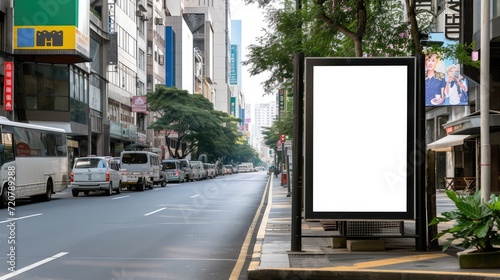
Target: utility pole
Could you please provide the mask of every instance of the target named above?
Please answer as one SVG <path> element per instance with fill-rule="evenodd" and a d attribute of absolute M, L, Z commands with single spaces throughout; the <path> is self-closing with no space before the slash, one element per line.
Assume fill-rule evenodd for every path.
<path fill-rule="evenodd" d="M 490 65 L 490 0 L 481 0 L 481 22 L 480 57 L 481 61 L 480 76 L 480 158 L 480 177 L 481 175 L 480 182 L 481 198 L 484 203 L 489 200 L 491 189 L 491 148 L 490 141 L 489 104 L 489 91 L 490 85 L 489 81 Z"/>

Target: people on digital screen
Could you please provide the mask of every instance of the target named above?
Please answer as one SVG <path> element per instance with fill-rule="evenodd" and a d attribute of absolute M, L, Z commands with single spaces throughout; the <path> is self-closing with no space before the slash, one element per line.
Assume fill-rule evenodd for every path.
<path fill-rule="evenodd" d="M 425 75 L 425 94 L 426 106 L 439 105 L 445 101 L 444 91 L 446 84 L 445 77 L 444 73 L 436 70 L 438 64 L 443 62 L 440 60 L 436 53 L 430 53 L 426 55 L 425 62 L 425 68 L 426 66 Z"/>
<path fill-rule="evenodd" d="M 460 104 L 462 99 L 462 95 L 467 95 L 467 83 L 465 78 L 460 74 L 459 69 L 457 65 L 451 65 L 446 69 L 447 74 L 445 91 L 445 95 L 449 100 L 449 105 L 456 105 Z"/>

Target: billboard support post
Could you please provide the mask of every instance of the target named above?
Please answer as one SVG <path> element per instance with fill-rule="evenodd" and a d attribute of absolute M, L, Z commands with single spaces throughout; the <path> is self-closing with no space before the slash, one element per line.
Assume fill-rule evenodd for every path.
<path fill-rule="evenodd" d="M 300 252 L 302 249 L 302 193 L 303 195 L 302 182 L 303 142 L 303 135 L 304 128 L 303 124 L 304 116 L 304 53 L 294 53 L 294 80 L 293 127 L 292 163 L 293 167 L 292 178 L 292 209 L 291 232 L 291 252 Z"/>
<path fill-rule="evenodd" d="M 425 163 L 426 148 L 425 135 L 425 89 L 424 66 L 425 62 L 423 54 L 416 55 L 416 78 L 415 113 L 416 117 L 415 126 L 416 126 L 415 161 L 414 172 L 415 170 L 416 213 L 415 227 L 416 234 L 415 245 L 417 251 L 426 251 L 427 245 L 427 225 L 426 196 Z"/>

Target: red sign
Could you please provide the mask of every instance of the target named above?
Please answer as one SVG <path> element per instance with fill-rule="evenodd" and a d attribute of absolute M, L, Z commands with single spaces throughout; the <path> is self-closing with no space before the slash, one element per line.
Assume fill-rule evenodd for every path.
<path fill-rule="evenodd" d="M 132 99 L 132 112 L 148 113 L 147 108 L 147 101 L 146 96 L 133 96 Z"/>
<path fill-rule="evenodd" d="M 20 142 L 16 144 L 16 150 L 17 156 L 30 156 L 31 154 L 31 150 L 30 146 L 26 143 L 22 142 Z"/>
<path fill-rule="evenodd" d="M 13 62 L 4 62 L 4 110 L 7 111 L 12 111 L 13 109 Z"/>

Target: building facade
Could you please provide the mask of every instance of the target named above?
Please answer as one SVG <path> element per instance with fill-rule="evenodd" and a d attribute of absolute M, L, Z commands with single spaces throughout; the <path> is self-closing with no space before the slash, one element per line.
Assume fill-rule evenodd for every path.
<path fill-rule="evenodd" d="M 438 188 L 445 188 L 448 181 L 454 178 L 472 177 L 478 185 L 480 181 L 480 126 L 479 121 L 481 112 L 480 103 L 480 70 L 469 66 L 461 66 L 460 74 L 467 79 L 467 102 L 456 106 L 450 105 L 430 106 L 426 107 L 426 134 L 427 150 L 436 152 L 432 163 L 435 168 L 434 184 Z M 481 51 L 480 39 L 481 27 L 480 5 L 482 1 L 477 0 L 471 1 L 444 1 L 432 1 L 432 5 L 428 7 L 436 14 L 435 23 L 436 29 L 429 35 L 435 38 L 442 38 L 436 41 L 466 43 L 475 42 L 477 52 Z M 490 127 L 491 161 L 491 192 L 500 193 L 500 132 L 500 100 L 498 79 L 499 75 L 496 61 L 500 58 L 498 51 L 498 38 L 500 38 L 500 3 L 491 1 L 491 16 L 489 20 L 491 32 L 490 43 L 490 72 L 489 78 L 490 88 L 490 108 L 484 108 L 489 111 Z M 422 3 L 430 1 L 419 1 Z"/>
<path fill-rule="evenodd" d="M 216 108 L 229 113 L 228 58 L 229 54 L 228 13 L 228 2 L 218 1 L 113 0 L 46 1 L 17 0 L 0 2 L 0 79 L 3 87 L 5 62 L 13 62 L 14 81 L 12 106 L 7 109 L 2 107 L 1 114 L 12 120 L 63 128 L 67 133 L 71 158 L 90 154 L 118 156 L 124 149 L 164 148 L 166 141 L 176 141 L 176 139 L 166 139 L 162 133 L 148 129 L 149 124 L 154 121 L 156 116 L 148 111 L 146 94 L 158 85 L 174 86 L 195 93 L 202 94 L 212 102 Z"/>

